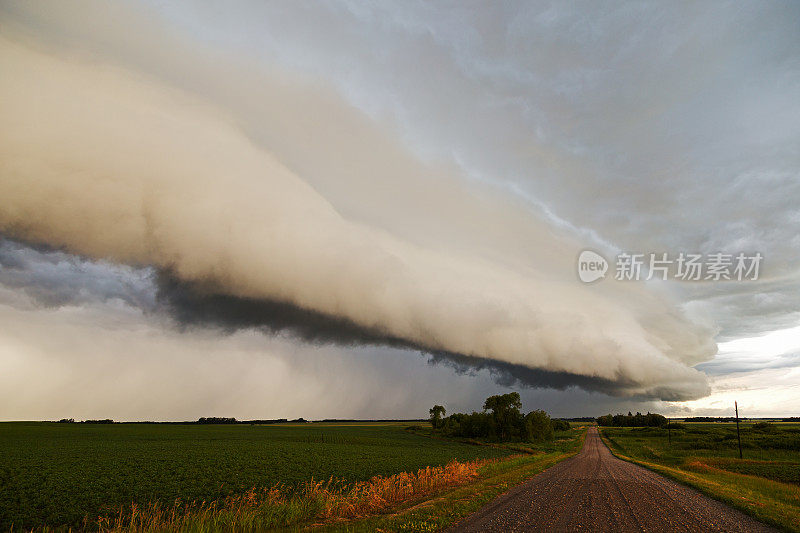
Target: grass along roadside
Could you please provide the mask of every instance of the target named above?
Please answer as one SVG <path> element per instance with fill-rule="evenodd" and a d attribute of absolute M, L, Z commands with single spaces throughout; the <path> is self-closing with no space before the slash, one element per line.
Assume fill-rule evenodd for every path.
<path fill-rule="evenodd" d="M 582 426 L 560 434 L 554 443 L 540 445 L 527 453 L 488 463 L 479 468 L 478 476 L 474 481 L 439 493 L 423 500 L 410 500 L 388 512 L 353 521 L 335 523 L 319 524 L 319 531 L 328 532 L 343 531 L 356 533 L 378 531 L 392 532 L 413 531 L 440 531 L 458 522 L 505 492 L 557 463 L 575 455 L 580 451 L 586 436 L 586 427 Z"/>
<path fill-rule="evenodd" d="M 349 483 L 344 481 L 308 482 L 299 489 L 288 493 L 277 486 L 200 504 L 163 506 L 157 503 L 141 507 L 133 506 L 100 521 L 101 531 L 115 532 L 168 531 L 256 531 L 271 530 L 294 531 L 305 529 L 324 531 L 433 531 L 440 530 L 472 512 L 509 488 L 579 451 L 585 435 L 585 428 L 566 432 L 554 442 L 531 446 L 526 454 L 500 459 L 483 459 L 466 462 L 454 461 L 445 466 L 425 468 L 413 473 L 401 473 L 389 476 L 377 476 L 367 481 Z"/>
<path fill-rule="evenodd" d="M 100 518 L 99 531 L 119 532 L 158 531 L 260 531 L 299 527 L 314 520 L 335 520 L 350 519 L 382 511 L 399 503 L 433 494 L 444 488 L 465 483 L 478 477 L 479 469 L 493 460 L 477 460 L 464 463 L 453 461 L 444 466 L 424 468 L 412 473 L 400 473 L 390 476 L 377 476 L 367 481 L 349 483 L 342 480 L 312 481 L 303 484 L 298 490 L 286 491 L 281 486 L 259 489 L 252 489 L 244 494 L 198 504 L 165 506 L 156 503 L 141 507 L 134 505 L 109 518 Z"/>
<path fill-rule="evenodd" d="M 783 482 L 754 475 L 728 471 L 714 466 L 721 459 L 688 453 L 679 458 L 668 456 L 657 442 L 649 446 L 640 446 L 626 438 L 626 433 L 615 428 L 611 430 L 611 436 L 608 428 L 600 428 L 600 436 L 616 457 L 642 466 L 676 481 L 696 489 L 708 496 L 725 503 L 757 519 L 786 531 L 800 532 L 800 485 Z"/>

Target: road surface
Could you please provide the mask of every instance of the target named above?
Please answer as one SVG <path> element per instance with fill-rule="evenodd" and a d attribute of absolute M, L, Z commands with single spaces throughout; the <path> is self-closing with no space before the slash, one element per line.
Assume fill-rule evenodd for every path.
<path fill-rule="evenodd" d="M 618 459 L 612 455 L 600 438 L 596 428 L 592 427 L 588 431 L 583 449 L 579 454 L 550 468 L 490 503 L 452 528 L 453 532 L 593 531 L 612 532 L 647 531 L 659 532 L 670 531 L 703 532 L 707 531 L 744 532 L 776 531 L 723 504 L 641 467 Z"/>

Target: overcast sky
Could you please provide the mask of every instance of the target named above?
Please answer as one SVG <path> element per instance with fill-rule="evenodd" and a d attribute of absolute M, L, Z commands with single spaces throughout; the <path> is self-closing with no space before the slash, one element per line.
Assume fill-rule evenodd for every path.
<path fill-rule="evenodd" d="M 612 411 L 653 410 L 673 415 L 730 415 L 736 399 L 744 416 L 799 416 L 800 405 L 800 6 L 796 3 L 459 3 L 240 2 L 236 4 L 74 1 L 68 4 L 0 2 L 0 309 L 0 419 L 113 418 L 119 420 L 179 420 L 210 416 L 246 418 L 418 418 L 437 402 L 454 411 L 479 409 L 487 395 L 518 389 L 526 409 L 543 408 L 558 416 L 593 416 Z M 614 280 L 618 254 L 648 254 L 761 257 L 757 279 L 683 281 L 671 268 L 667 280 L 630 280 Z M 589 248 L 610 262 L 605 278 L 585 284 L 577 274 L 577 257 Z"/>

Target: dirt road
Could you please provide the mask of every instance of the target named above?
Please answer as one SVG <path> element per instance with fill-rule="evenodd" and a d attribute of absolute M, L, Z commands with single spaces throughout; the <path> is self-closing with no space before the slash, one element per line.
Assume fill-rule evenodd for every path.
<path fill-rule="evenodd" d="M 590 428 L 582 451 L 574 457 L 556 465 L 500 497 L 452 528 L 453 532 L 572 531 L 626 532 L 631 531 L 679 531 L 696 532 L 703 531 L 748 532 L 775 531 L 763 524 L 725 505 L 643 468 L 614 457 L 600 439 L 596 428 Z"/>

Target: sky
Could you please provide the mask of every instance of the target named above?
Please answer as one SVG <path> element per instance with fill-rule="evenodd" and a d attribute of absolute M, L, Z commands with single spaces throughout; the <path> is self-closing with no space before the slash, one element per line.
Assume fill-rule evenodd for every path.
<path fill-rule="evenodd" d="M 202 416 L 254 418 L 423 418 L 432 404 L 444 404 L 450 412 L 480 410 L 485 396 L 517 390 L 526 409 L 542 408 L 561 418 L 647 410 L 674 416 L 731 416 L 735 400 L 743 416 L 800 416 L 800 67 L 800 5 L 790 2 L 621 3 L 239 2 L 235 4 L 79 1 L 57 4 L 0 1 L 0 333 L 0 419 L 192 420 Z M 587 250 L 606 264 L 604 276 L 587 283 L 577 260 Z M 705 269 L 699 280 L 681 278 L 678 259 L 698 253 Z M 640 279 L 623 279 L 621 257 L 643 257 Z M 711 275 L 714 253 L 728 257 L 730 280 Z M 738 280 L 732 267 L 740 255 L 759 267 Z M 672 262 L 663 277 L 648 261 L 652 255 Z"/>

